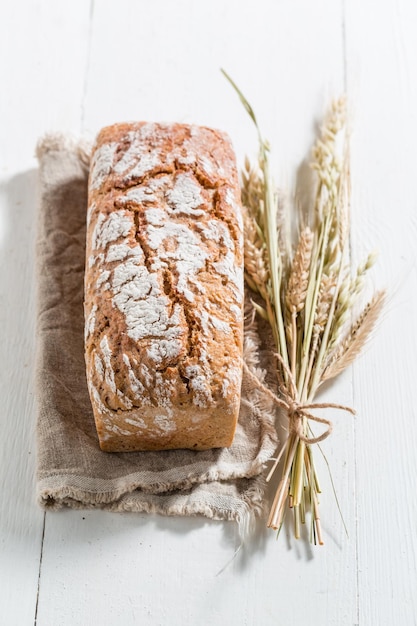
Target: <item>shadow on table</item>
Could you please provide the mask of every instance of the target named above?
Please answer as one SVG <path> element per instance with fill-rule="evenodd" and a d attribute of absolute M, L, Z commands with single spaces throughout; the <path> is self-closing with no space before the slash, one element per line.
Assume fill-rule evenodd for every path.
<path fill-rule="evenodd" d="M 38 533 L 43 517 L 41 509 L 36 507 L 34 499 L 35 489 L 35 442 L 34 383 L 33 379 L 35 343 L 35 279 L 34 272 L 35 250 L 35 227 L 37 216 L 36 170 L 29 170 L 0 183 L 1 216 L 0 220 L 0 292 L 2 303 L 0 310 L 0 326 L 2 330 L 2 339 L 0 343 L 0 361 L 2 373 L 0 379 L 0 392 L 2 400 L 2 436 L 0 442 L 0 481 L 2 485 L 2 504 L 0 512 L 0 530 L 17 536 Z"/>
<path fill-rule="evenodd" d="M 211 562 L 216 561 L 216 567 L 212 571 L 212 577 L 220 576 L 232 569 L 234 574 L 244 573 L 253 566 L 254 556 L 259 564 L 259 557 L 266 553 L 268 534 L 264 521 L 259 520 L 256 528 L 242 544 L 236 523 L 211 520 L 202 516 L 163 516 L 155 514 L 137 513 L 132 512 L 116 513 L 103 510 L 72 510 L 51 511 L 47 517 L 47 533 L 48 541 L 60 546 L 66 554 L 71 554 L 76 546 L 89 545 L 97 541 L 109 549 L 116 549 L 118 554 L 123 554 L 126 545 L 130 545 L 129 553 L 133 559 L 143 556 L 143 550 L 147 548 L 156 548 L 155 555 L 159 555 L 164 546 L 169 546 L 177 553 L 182 545 L 183 552 L 196 560 L 207 559 L 208 552 L 215 551 L 210 557 Z"/>

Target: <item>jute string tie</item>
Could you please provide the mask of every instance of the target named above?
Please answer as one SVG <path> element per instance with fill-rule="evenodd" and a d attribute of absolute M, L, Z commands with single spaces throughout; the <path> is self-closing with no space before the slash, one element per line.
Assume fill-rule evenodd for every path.
<path fill-rule="evenodd" d="M 282 397 L 279 397 L 274 393 L 263 383 L 258 378 L 249 368 L 244 362 L 244 370 L 254 385 L 274 402 L 274 404 L 285 410 L 289 421 L 289 433 L 295 433 L 300 440 L 309 445 L 319 443 L 326 439 L 331 433 L 333 429 L 333 425 L 331 421 L 313 414 L 311 410 L 332 408 L 345 411 L 355 415 L 355 411 L 350 407 L 332 402 L 316 403 L 300 403 L 297 398 L 297 394 L 295 382 L 291 372 L 288 367 L 279 354 L 274 354 L 282 366 L 287 376 L 288 385 L 286 384 L 282 385 L 280 391 Z M 304 434 L 305 424 L 308 420 L 327 425 L 326 431 L 316 437 L 309 437 Z"/>

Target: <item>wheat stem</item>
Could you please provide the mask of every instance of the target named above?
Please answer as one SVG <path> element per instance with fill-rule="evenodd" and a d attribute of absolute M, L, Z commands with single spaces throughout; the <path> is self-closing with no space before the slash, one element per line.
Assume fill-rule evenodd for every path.
<path fill-rule="evenodd" d="M 324 250 L 326 246 L 328 238 L 330 226 L 330 212 L 326 215 L 323 230 L 323 236 L 319 245 L 318 262 L 318 268 L 315 277 L 310 313 L 308 318 L 308 322 L 306 336 L 303 342 L 302 362 L 300 374 L 297 387 L 301 398 L 304 399 L 306 394 L 305 377 L 308 365 L 308 356 L 310 351 L 314 322 L 314 316 L 317 305 L 317 303 L 324 264 Z"/>
<path fill-rule="evenodd" d="M 291 317 L 292 330 L 291 333 L 292 334 L 291 341 L 291 373 L 295 381 L 296 373 L 296 367 L 297 345 L 297 321 L 296 323 L 297 316 L 297 312 L 293 310 Z"/>
<path fill-rule="evenodd" d="M 266 230 L 266 237 L 272 286 L 273 298 L 279 341 L 279 350 L 286 366 L 289 366 L 288 355 L 281 303 L 281 278 L 282 266 L 281 257 L 278 248 L 276 214 L 276 209 L 273 192 L 270 181 L 269 162 L 266 149 L 262 148 L 262 154 L 265 190 L 265 208 Z"/>
<path fill-rule="evenodd" d="M 296 450 L 298 442 L 298 438 L 296 438 L 289 453 L 285 468 L 284 469 L 284 473 L 277 492 L 277 496 L 274 501 L 269 520 L 267 526 L 277 530 L 278 526 L 278 522 L 279 510 L 284 497 L 287 490 L 287 482 L 289 478 L 290 473 L 292 464 Z"/>
<path fill-rule="evenodd" d="M 314 374 L 310 386 L 310 398 L 313 398 L 320 383 L 320 378 L 322 374 L 322 365 L 328 345 L 328 341 L 333 321 L 337 298 L 340 288 L 343 276 L 344 258 L 344 252 L 343 250 L 341 257 L 336 287 L 330 308 L 318 356 L 316 361 Z"/>

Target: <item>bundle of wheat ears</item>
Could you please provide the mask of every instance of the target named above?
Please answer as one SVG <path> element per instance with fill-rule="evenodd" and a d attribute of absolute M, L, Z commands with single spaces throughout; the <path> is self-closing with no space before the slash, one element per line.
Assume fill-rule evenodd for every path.
<path fill-rule="evenodd" d="M 295 209 L 286 219 L 279 209 L 279 196 L 270 175 L 269 145 L 262 137 L 253 109 L 230 77 L 223 72 L 238 94 L 243 105 L 257 128 L 259 141 L 259 160 L 254 166 L 246 159 L 242 177 L 242 199 L 244 210 L 245 258 L 245 277 L 247 284 L 257 295 L 253 303 L 256 313 L 270 323 L 275 341 L 278 384 L 278 397 L 252 375 L 255 383 L 268 393 L 285 412 L 288 419 L 288 436 L 267 477 L 269 481 L 282 460 L 282 474 L 268 520 L 268 527 L 280 531 L 287 509 L 293 512 L 295 537 L 299 538 L 301 526 L 306 520 L 306 511 L 310 511 L 311 529 L 310 538 L 313 543 L 323 543 L 318 500 L 320 488 L 313 458 L 313 446 L 327 437 L 333 428 L 331 422 L 316 413 L 332 407 L 354 413 L 351 408 L 332 403 L 316 403 L 314 399 L 321 385 L 339 374 L 353 362 L 371 333 L 384 302 L 385 291 L 378 291 L 354 320 L 352 311 L 364 289 L 365 276 L 376 260 L 373 253 L 354 270 L 351 265 L 349 251 L 349 165 L 345 99 L 341 98 L 333 103 L 323 125 L 320 137 L 313 148 L 312 167 L 316 174 L 316 188 L 308 211 Z M 312 431 L 312 421 L 325 425 L 325 431 L 315 438 Z M 296 232 L 295 242 L 290 234 Z"/>

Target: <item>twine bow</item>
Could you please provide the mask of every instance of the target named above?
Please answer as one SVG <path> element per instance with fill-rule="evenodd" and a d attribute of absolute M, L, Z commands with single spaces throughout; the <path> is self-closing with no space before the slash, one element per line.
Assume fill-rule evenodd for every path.
<path fill-rule="evenodd" d="M 350 407 L 343 405 L 329 402 L 321 403 L 300 403 L 297 399 L 297 392 L 294 379 L 290 370 L 279 354 L 275 354 L 287 375 L 288 381 L 288 386 L 284 385 L 280 390 L 282 397 L 280 398 L 258 379 L 244 362 L 243 366 L 246 373 L 255 386 L 271 399 L 275 404 L 286 411 L 289 422 L 289 429 L 290 433 L 295 433 L 300 440 L 307 444 L 314 444 L 319 443 L 326 439 L 331 433 L 333 429 L 333 423 L 329 420 L 315 415 L 309 411 L 311 410 L 332 408 L 345 411 L 355 415 L 355 411 Z M 328 427 L 322 434 L 316 437 L 309 437 L 304 434 L 305 421 L 309 420 L 324 424 Z"/>

